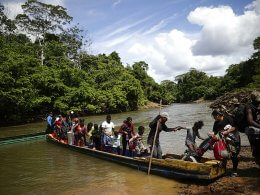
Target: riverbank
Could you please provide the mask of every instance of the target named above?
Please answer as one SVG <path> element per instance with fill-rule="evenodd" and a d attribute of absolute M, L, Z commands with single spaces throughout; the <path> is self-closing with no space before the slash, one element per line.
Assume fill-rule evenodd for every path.
<path fill-rule="evenodd" d="M 179 194 L 187 195 L 194 194 L 251 194 L 258 194 L 260 191 L 260 168 L 256 164 L 252 156 L 250 147 L 246 146 L 241 148 L 241 151 L 239 155 L 238 177 L 229 177 L 232 169 L 232 164 L 231 160 L 228 161 L 227 168 L 227 174 L 223 177 L 210 184 L 184 184 L 180 187 L 181 189 Z"/>

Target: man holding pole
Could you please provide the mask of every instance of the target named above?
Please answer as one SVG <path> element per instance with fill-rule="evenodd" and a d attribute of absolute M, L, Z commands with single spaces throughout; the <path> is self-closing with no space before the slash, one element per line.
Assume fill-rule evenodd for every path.
<path fill-rule="evenodd" d="M 162 152 L 161 147 L 159 141 L 159 135 L 161 131 L 170 132 L 179 130 L 184 128 L 179 126 L 174 128 L 168 128 L 165 123 L 169 118 L 169 116 L 167 112 L 163 112 L 163 113 L 159 115 L 149 124 L 150 130 L 147 141 L 147 144 L 150 145 L 151 153 L 153 147 L 153 157 L 156 158 L 161 159 L 162 157 Z M 154 149 L 153 146 L 153 142 L 154 144 Z M 155 137 L 156 134 L 156 139 Z"/>

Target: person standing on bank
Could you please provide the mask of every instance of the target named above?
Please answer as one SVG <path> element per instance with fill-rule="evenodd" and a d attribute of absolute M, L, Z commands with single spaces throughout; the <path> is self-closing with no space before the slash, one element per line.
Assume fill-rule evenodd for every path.
<path fill-rule="evenodd" d="M 180 130 L 185 128 L 180 126 L 173 128 L 168 128 L 165 123 L 169 118 L 169 116 L 167 112 L 163 112 L 162 114 L 155 117 L 153 121 L 149 124 L 150 130 L 147 141 L 147 143 L 150 147 L 151 149 L 153 146 L 153 141 L 156 133 L 157 123 L 158 122 L 159 122 L 158 127 L 158 132 L 156 138 L 154 147 L 153 156 L 155 158 L 161 159 L 162 157 L 162 152 L 159 140 L 159 135 L 161 131 L 170 132 Z"/>
<path fill-rule="evenodd" d="M 247 124 L 245 130 L 246 135 L 248 136 L 248 140 L 249 140 L 252 152 L 252 155 L 255 159 L 256 163 L 260 166 L 260 91 L 254 91 L 251 95 L 251 99 L 252 103 L 246 106 L 246 114 Z"/>
<path fill-rule="evenodd" d="M 232 169 L 231 177 L 236 177 L 238 176 L 237 171 L 238 164 L 239 162 L 238 157 L 241 147 L 240 135 L 232 118 L 227 116 L 224 116 L 223 112 L 219 110 L 213 110 L 212 115 L 215 121 L 213 126 L 213 130 L 214 134 L 213 135 L 210 131 L 207 135 L 212 136 L 217 134 L 220 132 L 222 132 L 224 136 L 230 137 L 232 141 L 233 139 L 233 144 L 234 146 L 231 152 L 231 158 L 233 166 L 233 171 Z"/>

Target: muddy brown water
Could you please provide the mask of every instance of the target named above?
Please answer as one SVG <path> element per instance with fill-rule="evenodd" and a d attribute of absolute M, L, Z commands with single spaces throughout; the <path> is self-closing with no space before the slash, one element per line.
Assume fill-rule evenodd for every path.
<path fill-rule="evenodd" d="M 148 176 L 143 172 L 106 161 L 94 158 L 47 142 L 43 137 L 42 139 L 0 146 L 0 194 L 178 194 L 182 184 L 178 181 L 153 175 Z M 196 120 L 203 120 L 205 125 L 201 132 L 202 137 L 206 137 L 208 131 L 212 129 L 213 121 L 212 117 L 210 116 L 211 110 L 205 102 L 200 104 L 174 104 L 168 107 L 163 108 L 161 112 L 165 111 L 169 113 L 170 118 L 167 124 L 170 127 L 179 126 L 191 126 Z M 158 113 L 160 109 L 150 109 L 141 111 L 113 114 L 111 119 L 118 127 L 126 117 L 131 116 L 135 124 L 136 128 L 140 125 L 145 126 L 146 130 L 144 137 L 146 139 L 149 132 L 148 124 Z M 186 133 L 183 129 L 182 131 L 167 133 L 163 131 L 160 135 L 160 140 L 163 152 L 168 152 L 180 154 L 186 149 L 184 145 Z M 0 128 L 0 137 L 4 137 L 39 132 L 45 128 L 46 122 L 34 123 L 18 126 Z M 105 119 L 105 115 L 90 116 L 85 119 L 86 122 L 91 122 L 100 124 Z M 242 145 L 248 145 L 247 137 L 241 135 L 242 141 Z M 211 152 L 207 152 L 205 156 L 212 157 Z M 196 143 L 201 143 L 198 139 Z"/>

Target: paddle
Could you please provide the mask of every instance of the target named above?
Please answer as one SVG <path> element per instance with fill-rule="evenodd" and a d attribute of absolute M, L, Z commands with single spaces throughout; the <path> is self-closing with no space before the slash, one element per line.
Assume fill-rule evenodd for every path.
<path fill-rule="evenodd" d="M 159 123 L 161 122 L 159 122 L 160 118 L 157 122 L 156 130 L 154 138 L 152 147 L 151 154 L 149 161 L 148 174 L 149 176 L 151 167 L 152 157 L 153 155 L 155 142 L 158 132 Z M 161 108 L 162 100 L 160 100 L 160 105 L 159 114 L 160 116 Z"/>

